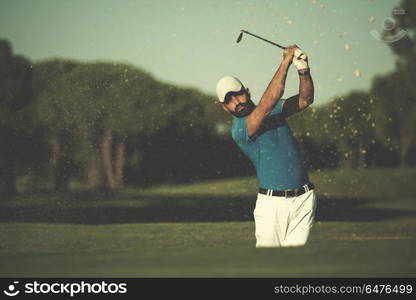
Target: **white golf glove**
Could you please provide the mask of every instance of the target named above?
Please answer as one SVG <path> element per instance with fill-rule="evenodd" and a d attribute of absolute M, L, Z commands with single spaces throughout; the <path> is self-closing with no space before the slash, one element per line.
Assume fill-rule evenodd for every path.
<path fill-rule="evenodd" d="M 307 57 L 306 53 L 301 50 L 302 49 L 297 48 L 294 53 L 294 57 L 292 62 L 297 69 L 298 70 L 307 69 L 308 67 Z"/>

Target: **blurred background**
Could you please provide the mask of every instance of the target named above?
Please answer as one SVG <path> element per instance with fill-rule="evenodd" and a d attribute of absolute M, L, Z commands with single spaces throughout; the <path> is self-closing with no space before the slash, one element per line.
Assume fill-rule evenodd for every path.
<path fill-rule="evenodd" d="M 411 67 L 415 61 L 415 4 L 411 1 L 358 0 L 354 1 L 168 1 L 18 1 L 2 0 L 0 4 L 0 137 L 0 192 L 5 193 L 64 190 L 76 187 L 115 190 L 125 185 L 142 186 L 165 183 L 190 182 L 206 179 L 253 175 L 255 170 L 233 143 L 229 133 L 231 119 L 216 102 L 215 83 L 224 75 L 236 75 L 250 88 L 255 102 L 259 100 L 281 60 L 282 50 L 246 35 L 240 44 L 235 42 L 241 28 L 246 29 L 284 45 L 296 43 L 308 53 L 316 89 L 314 106 L 289 120 L 299 142 L 308 169 L 399 167 L 416 165 L 416 141 L 415 68 Z M 297 93 L 298 79 L 292 68 L 284 98 Z"/>
<path fill-rule="evenodd" d="M 414 180 L 416 171 L 416 0 L 261 0 L 198 1 L 124 0 L 36 0 L 0 0 L 0 276 L 93 277 L 201 276 L 252 277 L 337 277 L 414 277 L 416 273 L 416 209 Z M 230 138 L 231 116 L 224 111 L 216 99 L 215 88 L 217 81 L 225 75 L 237 76 L 250 89 L 254 103 L 258 102 L 282 59 L 282 50 L 247 35 L 237 45 L 236 40 L 242 28 L 283 45 L 296 44 L 307 53 L 315 86 L 315 101 L 308 109 L 287 119 L 299 143 L 303 160 L 318 194 L 317 220 L 306 247 L 258 251 L 255 247 L 253 212 L 258 188 L 254 168 Z M 299 76 L 292 66 L 288 76 L 284 99 L 298 93 Z"/>

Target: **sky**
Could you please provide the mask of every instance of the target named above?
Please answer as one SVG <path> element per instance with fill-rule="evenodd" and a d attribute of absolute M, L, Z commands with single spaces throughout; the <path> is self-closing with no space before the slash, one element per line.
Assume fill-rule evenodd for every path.
<path fill-rule="evenodd" d="M 9 40 L 15 54 L 22 55 L 35 62 L 51 58 L 63 58 L 81 61 L 102 61 L 126 63 L 140 68 L 152 74 L 156 79 L 186 87 L 196 88 L 215 97 L 215 85 L 222 76 L 229 75 L 238 77 L 251 92 L 253 100 L 257 103 L 281 62 L 283 51 L 278 48 L 246 35 L 238 45 L 236 40 L 241 28 L 283 45 L 296 44 L 308 54 L 311 72 L 315 85 L 315 104 L 320 105 L 352 90 L 367 90 L 374 75 L 386 73 L 394 68 L 395 57 L 386 43 L 375 38 L 370 32 L 382 32 L 386 18 L 391 17 L 394 9 L 400 5 L 400 0 L 259 0 L 255 1 L 239 0 L 85 0 L 0 0 L 0 38 Z M 284 97 L 290 97 L 298 92 L 299 81 L 293 65 L 288 75 Z"/>

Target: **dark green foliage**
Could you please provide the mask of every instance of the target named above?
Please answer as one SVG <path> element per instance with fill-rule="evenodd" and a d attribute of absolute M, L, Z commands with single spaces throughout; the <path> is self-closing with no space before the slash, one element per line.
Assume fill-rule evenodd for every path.
<path fill-rule="evenodd" d="M 36 165 L 36 161 L 42 156 L 40 144 L 38 142 L 38 138 L 42 136 L 41 130 L 35 127 L 33 117 L 33 112 L 31 108 L 31 104 L 33 100 L 32 89 L 32 67 L 29 61 L 23 57 L 13 55 L 10 44 L 4 40 L 0 40 L 0 192 L 12 193 L 16 193 L 15 178 L 18 174 L 31 172 Z"/>
<path fill-rule="evenodd" d="M 192 144 L 217 135 L 216 124 L 221 121 L 225 122 L 226 113 L 218 114 L 219 108 L 208 96 L 194 89 L 186 89 L 158 82 L 148 74 L 136 68 L 122 64 L 100 63 L 84 64 L 67 61 L 51 60 L 34 65 L 35 75 L 34 87 L 36 97 L 35 105 L 39 124 L 47 130 L 49 137 L 47 141 L 51 150 L 59 148 L 59 161 L 65 160 L 66 167 L 54 173 L 71 172 L 68 176 L 83 176 L 89 167 L 101 168 L 101 144 L 104 130 L 111 129 L 112 140 L 117 144 L 123 143 L 128 147 L 125 165 L 129 174 L 134 174 L 140 179 L 130 179 L 129 182 L 145 182 L 141 178 L 143 160 L 154 159 L 154 149 L 147 153 L 148 148 L 157 140 L 163 140 L 161 147 L 165 150 L 170 150 L 169 154 L 163 156 L 174 161 L 176 166 L 186 165 L 189 156 L 202 157 L 205 153 L 192 153 Z M 166 179 L 178 171 L 161 169 L 157 166 L 164 163 L 157 159 L 153 161 L 154 169 L 164 172 L 159 178 Z M 187 153 L 184 161 L 175 153 Z M 161 155 L 162 148 L 155 149 Z"/>

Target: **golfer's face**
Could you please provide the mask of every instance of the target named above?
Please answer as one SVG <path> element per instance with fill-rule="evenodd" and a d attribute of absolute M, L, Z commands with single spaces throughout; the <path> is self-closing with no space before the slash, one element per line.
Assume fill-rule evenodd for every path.
<path fill-rule="evenodd" d="M 229 102 L 228 100 L 224 105 L 227 110 L 231 112 L 237 113 L 244 109 L 246 104 L 250 98 L 249 94 L 245 91 L 241 93 L 232 94 L 229 98 Z"/>

